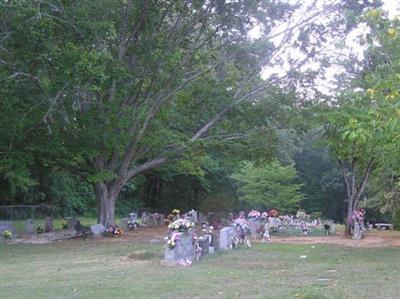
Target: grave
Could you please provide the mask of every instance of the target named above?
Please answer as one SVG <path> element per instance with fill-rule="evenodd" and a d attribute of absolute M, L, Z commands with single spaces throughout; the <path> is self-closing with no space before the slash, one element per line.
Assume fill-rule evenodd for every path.
<path fill-rule="evenodd" d="M 232 239 L 235 235 L 236 233 L 234 227 L 225 227 L 220 230 L 219 247 L 220 250 L 229 250 L 232 243 Z"/>
<path fill-rule="evenodd" d="M 164 225 L 164 222 L 165 218 L 164 214 L 158 214 L 157 221 L 157 225 Z"/>
<path fill-rule="evenodd" d="M 253 237 L 254 236 L 256 235 L 261 223 L 259 219 L 255 218 L 251 218 L 247 221 L 249 222 L 250 229 L 250 233 Z"/>
<path fill-rule="evenodd" d="M 157 220 L 154 214 L 149 214 L 148 216 L 147 214 L 143 220 L 143 224 L 148 227 L 152 227 L 157 226 Z"/>
<path fill-rule="evenodd" d="M 194 254 L 193 240 L 193 236 L 191 232 L 184 232 L 182 233 L 178 233 L 180 239 L 176 241 L 176 243 L 175 247 L 171 249 L 167 247 L 168 248 L 165 248 L 164 260 L 171 263 L 175 263 L 181 260 L 193 260 Z"/>
<path fill-rule="evenodd" d="M 198 243 L 199 245 L 202 249 L 201 255 L 202 257 L 209 253 L 209 249 L 210 245 L 209 237 L 207 236 L 203 236 L 198 239 Z"/>
<path fill-rule="evenodd" d="M 198 215 L 198 222 L 201 223 L 205 223 L 206 221 L 205 217 L 203 213 L 199 212 Z"/>
<path fill-rule="evenodd" d="M 26 234 L 33 234 L 35 230 L 35 220 L 32 218 L 30 218 L 26 220 L 26 224 L 25 231 Z"/>
<path fill-rule="evenodd" d="M 129 218 L 123 218 L 122 220 L 121 218 L 120 227 L 123 231 L 127 231 L 128 230 Z"/>
<path fill-rule="evenodd" d="M 361 240 L 363 235 L 363 232 L 359 223 L 356 221 L 354 224 L 354 226 L 352 232 L 353 236 L 351 237 L 355 240 Z"/>
<path fill-rule="evenodd" d="M 11 221 L 0 221 L 0 238 L 2 238 L 3 232 L 7 230 L 11 232 L 12 234 L 12 238 L 15 238 L 16 234 L 16 229 L 14 225 Z"/>
<path fill-rule="evenodd" d="M 135 222 L 137 219 L 137 215 L 138 217 L 137 213 L 133 212 L 131 213 L 129 213 L 129 220 L 132 220 L 130 221 Z"/>
<path fill-rule="evenodd" d="M 92 233 L 92 234 L 96 235 L 100 235 L 100 234 L 104 233 L 105 229 L 104 225 L 100 223 L 98 224 L 91 225 L 90 230 Z"/>
<path fill-rule="evenodd" d="M 67 226 L 69 230 L 70 229 L 75 230 L 76 225 L 78 221 L 78 218 L 74 217 L 68 217 L 66 218 L 67 222 Z"/>
<path fill-rule="evenodd" d="M 50 232 L 54 230 L 53 219 L 52 217 L 48 216 L 45 218 L 44 229 L 45 232 Z"/>

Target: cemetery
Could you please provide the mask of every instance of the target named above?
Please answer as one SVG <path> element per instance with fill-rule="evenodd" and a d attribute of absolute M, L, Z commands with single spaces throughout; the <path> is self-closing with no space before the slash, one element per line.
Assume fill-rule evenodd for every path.
<path fill-rule="evenodd" d="M 154 299 L 400 299 L 400 1 L 390 0 L 0 0 L 0 299 L 71 299 L 121 298 Z"/>

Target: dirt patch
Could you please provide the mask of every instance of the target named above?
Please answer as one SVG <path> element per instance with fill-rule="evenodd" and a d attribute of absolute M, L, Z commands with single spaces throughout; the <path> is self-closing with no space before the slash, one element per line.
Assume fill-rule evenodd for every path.
<path fill-rule="evenodd" d="M 361 240 L 353 240 L 344 236 L 343 233 L 332 236 L 294 236 L 290 237 L 280 236 L 271 236 L 271 243 L 305 244 L 330 244 L 353 247 L 400 247 L 400 231 L 378 231 L 374 230 L 366 233 L 365 237 Z M 88 237 L 86 241 L 91 242 L 103 243 L 118 242 L 127 242 L 135 244 L 152 243 L 158 243 L 162 245 L 167 234 L 168 230 L 166 226 L 159 226 L 157 227 L 150 227 L 140 228 L 134 231 L 128 231 L 119 237 L 112 237 L 106 238 L 101 236 L 93 237 Z M 15 240 L 15 242 L 30 243 L 37 244 L 50 243 L 62 239 L 72 238 L 67 231 L 62 231 L 58 232 L 29 236 Z M 132 259 L 141 259 L 140 254 L 133 253 Z M 80 240 L 75 239 L 63 240 L 63 242 L 79 242 Z M 196 231 L 200 232 L 202 228 L 198 227 Z M 262 242 L 257 240 L 253 240 L 253 242 Z"/>
<path fill-rule="evenodd" d="M 155 253 L 144 250 L 137 250 L 139 251 L 135 251 L 128 255 L 127 258 L 130 260 L 149 260 L 155 257 L 156 255 Z"/>
<path fill-rule="evenodd" d="M 375 231 L 375 230 L 366 233 L 364 238 L 361 240 L 353 240 L 344 236 L 344 234 L 339 234 L 334 236 L 312 237 L 305 236 L 297 237 L 272 237 L 271 240 L 274 243 L 302 244 L 332 244 L 344 246 L 355 247 L 400 247 L 400 231 Z"/>

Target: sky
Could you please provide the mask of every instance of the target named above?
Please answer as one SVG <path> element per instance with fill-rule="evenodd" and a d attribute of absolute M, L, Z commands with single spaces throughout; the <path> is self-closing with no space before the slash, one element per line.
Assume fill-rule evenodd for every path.
<path fill-rule="evenodd" d="M 364 24 L 355 29 L 341 42 L 344 47 L 339 49 L 335 46 L 339 41 L 335 40 L 328 40 L 324 49 L 325 53 L 334 57 L 334 55 L 343 56 L 355 55 L 362 60 L 364 49 L 357 41 L 361 35 L 366 33 L 368 30 Z M 278 54 L 284 62 L 282 66 L 271 67 L 270 65 L 262 70 L 261 75 L 265 80 L 273 74 L 283 77 L 290 68 L 288 61 L 288 57 L 302 59 L 302 54 L 297 51 L 293 51 L 293 49 L 288 48 L 283 50 Z M 338 65 L 334 65 L 326 70 L 325 76 L 317 79 L 316 83 L 320 91 L 326 94 L 333 94 L 335 87 L 335 77 L 345 70 Z M 383 0 L 383 8 L 391 19 L 400 17 L 400 0 Z M 303 0 L 299 2 L 304 5 L 303 10 L 299 12 L 297 17 L 299 20 L 312 13 L 307 6 L 314 2 L 310 0 Z M 308 69 L 316 70 L 320 67 L 318 63 L 310 62 L 303 66 L 301 70 L 304 71 Z M 250 38 L 256 38 L 260 37 L 261 31 L 259 27 L 255 26 L 249 33 Z M 341 0 L 316 0 L 316 9 L 321 9 L 322 5 L 327 2 L 330 3 L 339 1 Z M 283 36 L 278 36 L 273 40 L 275 44 L 279 44 Z M 282 24 L 277 29 L 278 33 L 286 28 L 287 24 Z M 319 17 L 318 22 L 325 23 L 324 17 Z M 299 0 L 293 0 L 294 4 Z"/>

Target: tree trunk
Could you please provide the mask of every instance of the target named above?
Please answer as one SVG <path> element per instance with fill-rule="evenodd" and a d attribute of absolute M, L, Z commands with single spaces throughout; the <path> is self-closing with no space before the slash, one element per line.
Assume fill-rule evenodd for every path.
<path fill-rule="evenodd" d="M 350 236 L 351 236 L 352 219 L 351 219 L 353 214 L 354 198 L 352 197 L 348 199 L 348 203 L 346 219 L 345 228 L 345 235 Z"/>
<path fill-rule="evenodd" d="M 94 185 L 98 208 L 98 223 L 102 224 L 106 227 L 115 224 L 115 207 L 116 199 L 119 193 L 114 190 L 110 191 L 107 186 L 104 182 L 99 182 Z"/>

